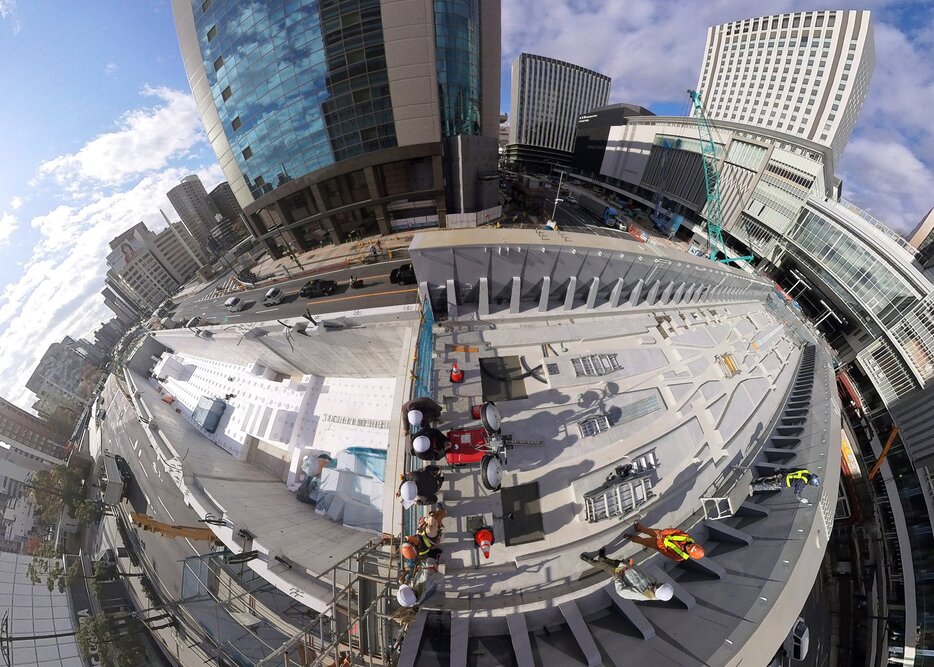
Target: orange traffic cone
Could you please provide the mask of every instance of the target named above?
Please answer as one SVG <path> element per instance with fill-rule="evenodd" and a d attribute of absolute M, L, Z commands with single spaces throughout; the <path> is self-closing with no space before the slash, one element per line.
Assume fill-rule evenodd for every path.
<path fill-rule="evenodd" d="M 490 549 L 491 545 L 494 541 L 493 531 L 488 528 L 481 528 L 475 532 L 475 542 L 487 560 L 490 556 Z"/>
<path fill-rule="evenodd" d="M 463 371 L 459 369 L 458 364 L 454 361 L 450 376 L 450 381 L 453 383 L 459 383 L 463 382 L 464 376 Z"/>

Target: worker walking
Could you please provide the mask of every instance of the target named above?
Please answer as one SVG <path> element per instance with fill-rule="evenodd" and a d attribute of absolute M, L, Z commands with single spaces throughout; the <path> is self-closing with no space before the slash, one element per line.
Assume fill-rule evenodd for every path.
<path fill-rule="evenodd" d="M 424 461 L 436 461 L 444 458 L 450 446 L 449 438 L 440 430 L 433 428 L 423 428 L 412 438 L 412 446 L 410 454 Z"/>
<path fill-rule="evenodd" d="M 650 537 L 643 537 L 633 534 L 625 535 L 632 541 L 658 551 L 667 558 L 677 561 L 683 561 L 691 559 L 699 559 L 704 557 L 704 549 L 687 533 L 675 528 L 659 529 L 647 527 L 636 521 L 633 528 L 638 533 L 644 534 Z"/>
<path fill-rule="evenodd" d="M 411 471 L 399 476 L 402 481 L 396 495 L 401 498 L 403 507 L 407 509 L 416 503 L 420 505 L 430 505 L 438 502 L 437 494 L 443 482 L 444 478 L 440 468 L 434 465 L 430 465 L 421 470 Z"/>
<path fill-rule="evenodd" d="M 669 601 L 673 596 L 673 589 L 670 584 L 657 582 L 646 575 L 635 566 L 632 559 L 622 560 L 608 558 L 605 553 L 605 549 L 600 548 L 597 557 L 593 558 L 585 553 L 580 554 L 581 559 L 610 574 L 613 578 L 615 590 L 620 597 L 636 601 L 646 601 L 650 600 Z"/>
<path fill-rule="evenodd" d="M 808 486 L 819 487 L 822 481 L 820 476 L 805 469 L 796 469 L 789 471 L 779 472 L 772 475 L 759 477 L 752 480 L 750 484 L 749 495 L 759 492 L 768 492 L 779 491 L 783 488 L 792 488 L 794 498 L 807 505 L 808 500 L 803 497 L 803 491 Z"/>
<path fill-rule="evenodd" d="M 413 432 L 417 433 L 420 429 L 429 427 L 429 422 L 435 423 L 439 421 L 444 407 L 427 397 L 419 397 L 405 403 L 402 407 L 403 425 L 405 434 L 408 435 Z"/>

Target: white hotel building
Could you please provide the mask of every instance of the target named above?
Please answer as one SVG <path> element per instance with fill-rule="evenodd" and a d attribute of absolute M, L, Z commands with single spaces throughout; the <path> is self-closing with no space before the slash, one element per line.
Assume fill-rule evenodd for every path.
<path fill-rule="evenodd" d="M 698 83 L 707 114 L 712 119 L 738 122 L 784 132 L 831 148 L 836 162 L 843 151 L 866 95 L 874 66 L 873 33 L 869 11 L 841 10 L 800 12 L 746 19 L 708 28 L 704 60 Z"/>

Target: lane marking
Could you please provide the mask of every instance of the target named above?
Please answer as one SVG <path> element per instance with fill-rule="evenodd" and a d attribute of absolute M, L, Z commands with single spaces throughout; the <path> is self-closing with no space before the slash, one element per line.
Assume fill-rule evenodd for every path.
<path fill-rule="evenodd" d="M 201 553 L 195 546 L 191 541 L 190 539 L 186 538 L 184 538 L 195 554 L 199 556 L 202 555 Z"/>
<path fill-rule="evenodd" d="M 306 304 L 311 305 L 325 303 L 331 303 L 348 300 L 387 295 L 417 292 L 419 288 L 408 288 L 410 289 L 393 290 L 378 292 L 373 292 L 349 296 L 345 296 L 326 299 L 320 299 L 308 300 Z"/>
<path fill-rule="evenodd" d="M 174 517 L 171 514 L 161 499 L 162 498 L 157 498 L 164 511 L 165 511 L 171 521 L 174 523 L 175 521 Z"/>
<path fill-rule="evenodd" d="M 140 469 L 147 478 L 148 480 L 149 476 L 149 475 L 145 468 L 145 466 L 141 466 Z"/>
<path fill-rule="evenodd" d="M 258 314 L 259 313 L 271 312 L 275 310 L 279 310 L 276 308 L 272 308 L 268 309 L 261 310 L 253 311 Z"/>

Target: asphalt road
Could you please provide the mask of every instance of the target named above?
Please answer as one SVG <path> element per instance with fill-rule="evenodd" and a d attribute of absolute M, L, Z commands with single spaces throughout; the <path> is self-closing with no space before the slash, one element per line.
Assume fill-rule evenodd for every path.
<path fill-rule="evenodd" d="M 124 456 L 135 476 L 128 492 L 128 498 L 121 505 L 126 512 L 134 511 L 147 514 L 160 521 L 181 525 L 200 526 L 197 514 L 186 505 L 178 489 L 157 461 L 155 453 L 134 409 L 120 389 L 114 377 L 110 376 L 102 394 L 107 415 L 102 425 L 102 448 Z M 164 588 L 173 599 L 181 599 L 181 575 L 183 558 L 208 552 L 210 543 L 182 538 L 168 538 L 138 529 L 137 534 L 144 548 L 143 553 L 155 571 Z"/>
<path fill-rule="evenodd" d="M 196 315 L 218 325 L 263 321 L 301 316 L 307 311 L 318 314 L 385 306 L 417 303 L 417 287 L 413 285 L 396 285 L 389 282 L 390 271 L 395 268 L 409 262 L 408 258 L 346 268 L 293 279 L 275 284 L 287 294 L 278 306 L 264 306 L 261 301 L 270 286 L 229 294 L 214 298 L 196 295 L 182 303 L 176 311 L 174 318 L 185 322 Z M 334 280 L 339 284 L 333 296 L 306 299 L 298 297 L 301 287 L 312 278 Z M 233 295 L 243 298 L 246 305 L 241 312 L 230 312 L 225 309 L 224 302 Z M 351 275 L 364 280 L 364 288 L 350 289 L 349 282 Z"/>

